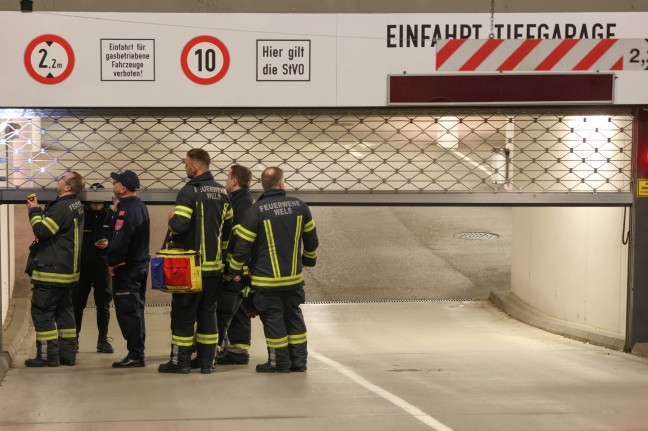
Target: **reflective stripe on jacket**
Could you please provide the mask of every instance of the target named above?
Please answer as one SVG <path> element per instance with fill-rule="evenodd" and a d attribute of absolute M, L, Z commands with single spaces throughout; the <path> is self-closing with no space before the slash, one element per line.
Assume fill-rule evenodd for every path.
<path fill-rule="evenodd" d="M 285 190 L 273 189 L 262 194 L 258 200 L 247 212 L 242 223 L 237 226 L 236 233 L 238 239 L 230 261 L 230 271 L 235 274 L 242 274 L 244 265 L 249 259 L 251 286 L 260 290 L 288 290 L 300 287 L 303 281 L 302 266 L 315 266 L 316 262 L 318 242 L 317 231 L 308 206 L 297 198 L 285 196 Z"/>
<path fill-rule="evenodd" d="M 80 271 L 81 243 L 83 234 L 84 218 L 83 206 L 76 195 L 67 195 L 58 198 L 48 203 L 43 211 L 40 207 L 29 209 L 29 217 L 33 232 L 38 241 L 35 254 L 36 260 L 31 276 L 31 282 L 35 284 L 50 285 L 73 286 L 79 281 Z"/>
<path fill-rule="evenodd" d="M 233 225 L 232 230 L 227 247 L 226 266 L 225 271 L 229 271 L 229 265 L 238 237 L 236 231 L 243 220 L 246 212 L 252 205 L 254 201 L 248 188 L 242 188 L 231 193 L 231 199 L 233 210 Z M 248 266 L 247 264 L 243 266 L 243 275 L 248 276 Z"/>
<path fill-rule="evenodd" d="M 223 259 L 231 229 L 231 224 L 233 215 L 230 201 L 225 187 L 214 181 L 213 175 L 208 171 L 188 181 L 178 194 L 173 215 L 168 224 L 172 237 L 172 246 L 192 250 L 200 251 L 202 258 L 202 271 L 204 276 L 216 276 L 223 270 Z M 198 223 L 197 214 L 201 215 Z M 196 244 L 198 237 L 201 244 Z"/>

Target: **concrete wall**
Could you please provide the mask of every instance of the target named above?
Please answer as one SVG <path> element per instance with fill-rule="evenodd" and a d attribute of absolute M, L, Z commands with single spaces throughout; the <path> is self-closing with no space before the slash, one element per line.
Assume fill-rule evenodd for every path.
<path fill-rule="evenodd" d="M 593 332 L 621 338 L 625 338 L 628 260 L 628 246 L 622 244 L 623 208 L 513 208 L 512 275 L 511 291 L 528 304 L 553 317 L 585 326 Z"/>
<path fill-rule="evenodd" d="M 15 262 L 14 243 L 12 240 L 14 229 L 14 219 L 11 205 L 0 205 L 0 284 L 2 311 L 1 317 L 3 322 L 7 314 L 9 299 L 12 293 L 14 284 L 14 272 Z"/>

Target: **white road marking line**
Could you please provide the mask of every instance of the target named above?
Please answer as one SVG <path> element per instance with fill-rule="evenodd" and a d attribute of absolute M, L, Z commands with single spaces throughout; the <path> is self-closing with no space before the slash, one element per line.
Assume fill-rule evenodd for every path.
<path fill-rule="evenodd" d="M 372 383 L 345 366 L 327 357 L 309 349 L 309 356 L 313 357 L 318 360 L 325 363 L 365 388 L 395 405 L 414 417 L 431 428 L 438 431 L 452 431 L 452 429 L 424 412 L 401 398 L 382 388 Z"/>

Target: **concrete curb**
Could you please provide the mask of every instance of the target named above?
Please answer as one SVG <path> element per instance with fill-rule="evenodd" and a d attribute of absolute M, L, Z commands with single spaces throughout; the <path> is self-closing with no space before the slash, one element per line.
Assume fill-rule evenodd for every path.
<path fill-rule="evenodd" d="M 495 305 L 514 318 L 523 322 L 547 331 L 556 334 L 619 351 L 624 350 L 625 344 L 625 340 L 613 334 L 596 331 L 592 328 L 581 324 L 565 321 L 551 316 L 531 306 L 509 290 L 499 292 L 491 292 L 488 299 Z"/>
<path fill-rule="evenodd" d="M 0 380 L 2 380 L 14 361 L 19 348 L 27 333 L 31 317 L 30 310 L 30 298 L 14 298 L 13 316 L 3 335 L 3 350 L 0 356 Z"/>

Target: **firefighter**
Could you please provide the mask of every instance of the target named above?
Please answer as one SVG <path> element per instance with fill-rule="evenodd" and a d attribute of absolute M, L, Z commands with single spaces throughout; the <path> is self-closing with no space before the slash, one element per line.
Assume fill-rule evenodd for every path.
<path fill-rule="evenodd" d="M 256 366 L 256 372 L 268 373 L 297 371 L 304 372 L 307 368 L 307 332 L 300 306 L 305 300 L 302 266 L 315 266 L 316 262 L 318 242 L 316 228 L 308 206 L 299 199 L 286 196 L 282 170 L 277 167 L 269 167 L 262 172 L 261 180 L 264 192 L 247 212 L 242 223 L 236 228 L 237 242 L 230 263 L 230 276 L 239 280 L 243 272 L 243 266 L 249 260 L 251 288 L 255 291 L 253 302 L 263 324 L 268 353 L 268 362 Z"/>
<path fill-rule="evenodd" d="M 210 170 L 210 156 L 204 149 L 191 149 L 185 157 L 185 169 L 189 180 L 177 195 L 174 209 L 169 215 L 168 227 L 170 234 L 170 243 L 175 248 L 200 251 L 202 260 L 202 292 L 172 294 L 171 315 L 171 352 L 169 362 L 159 365 L 158 372 L 163 373 L 186 374 L 190 372 L 192 348 L 195 339 L 197 356 L 194 362 L 203 374 L 212 374 L 215 369 L 214 363 L 219 336 L 216 315 L 217 299 L 222 287 L 223 252 L 226 248 L 231 229 L 232 212 L 227 190 L 215 181 Z"/>
<path fill-rule="evenodd" d="M 251 343 L 251 321 L 241 306 L 239 297 L 243 289 L 249 285 L 248 267 L 245 265 L 242 280 L 236 281 L 227 276 L 227 268 L 223 275 L 225 280 L 222 294 L 218 306 L 219 332 L 221 336 L 220 344 L 221 349 L 217 358 L 217 364 L 249 364 L 249 351 Z M 231 198 L 233 211 L 233 228 L 228 247 L 228 255 L 226 259 L 230 259 L 235 246 L 237 237 L 234 232 L 243 219 L 245 213 L 254 202 L 249 190 L 252 175 L 249 168 L 239 165 L 233 165 L 227 177 L 226 186 Z"/>
<path fill-rule="evenodd" d="M 83 205 L 78 198 L 84 187 L 84 180 L 77 172 L 67 172 L 58 178 L 56 188 L 58 196 L 55 200 L 48 203 L 43 210 L 35 197 L 27 200 L 28 213 L 33 232 L 37 238 L 31 248 L 26 271 L 30 276 L 33 287 L 31 313 L 36 333 L 37 357 L 25 360 L 26 367 L 55 367 L 61 365 L 75 365 L 77 338 L 71 294 L 71 290 L 80 278 L 79 265 L 84 219 Z"/>
<path fill-rule="evenodd" d="M 96 320 L 98 335 L 96 351 L 100 353 L 113 353 L 114 350 L 108 339 L 108 332 L 110 317 L 110 304 L 112 300 L 111 278 L 108 272 L 108 263 L 106 253 L 106 249 L 110 235 L 110 224 L 113 214 L 112 209 L 102 200 L 93 200 L 84 205 L 84 211 L 85 215 L 81 259 L 80 281 L 72 291 L 72 295 L 77 333 L 77 341 L 81 331 L 83 314 L 91 290 L 92 290 L 96 309 Z M 90 187 L 94 191 L 105 188 L 100 184 L 96 183 Z"/>
<path fill-rule="evenodd" d="M 113 368 L 145 367 L 145 340 L 146 336 L 144 312 L 145 302 L 145 291 L 150 257 L 149 253 L 150 221 L 147 206 L 135 195 L 140 186 L 139 177 L 132 171 L 126 170 L 121 173 L 112 172 L 113 190 L 118 201 L 111 224 L 111 238 L 109 242 L 107 254 L 109 269 L 109 273 L 112 277 L 113 297 L 115 305 L 115 313 L 123 336 L 127 343 L 128 354 L 121 360 L 112 364 Z"/>

